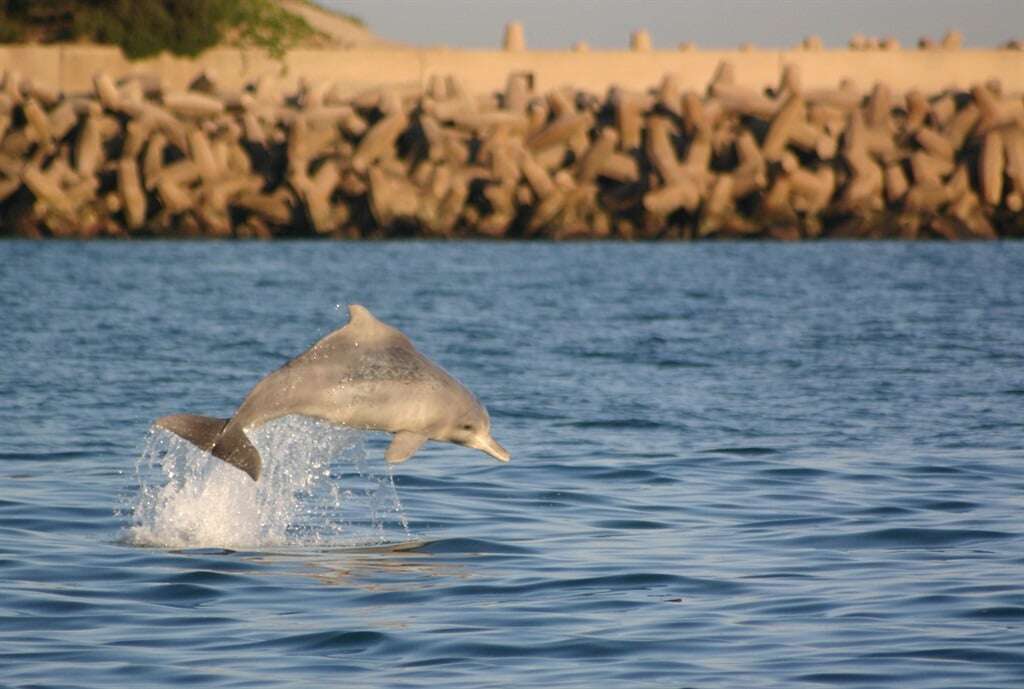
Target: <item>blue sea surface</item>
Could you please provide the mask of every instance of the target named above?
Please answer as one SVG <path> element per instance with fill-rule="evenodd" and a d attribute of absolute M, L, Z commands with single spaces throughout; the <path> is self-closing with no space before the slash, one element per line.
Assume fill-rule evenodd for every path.
<path fill-rule="evenodd" d="M 828 243 L 821 244 L 193 243 L 4 243 L 0 247 L 0 676 L 1 687 L 710 687 L 1024 687 L 1024 244 Z M 495 437 L 513 453 L 507 466 L 458 445 L 430 443 L 412 460 L 389 470 L 382 457 L 388 437 L 288 416 L 253 432 L 268 465 L 260 483 L 149 425 L 155 417 L 178 411 L 227 417 L 257 380 L 345 322 L 347 303 L 363 303 L 473 390 L 490 409 Z"/>

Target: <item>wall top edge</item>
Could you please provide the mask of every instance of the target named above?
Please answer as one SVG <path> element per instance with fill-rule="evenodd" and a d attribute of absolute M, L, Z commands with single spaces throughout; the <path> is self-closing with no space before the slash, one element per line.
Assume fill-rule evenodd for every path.
<path fill-rule="evenodd" d="M 686 50 L 654 49 L 647 51 L 635 51 L 627 49 L 605 49 L 593 48 L 583 51 L 552 49 L 533 49 L 522 51 L 507 51 L 499 49 L 476 48 L 421 47 L 415 48 L 364 47 L 360 48 L 302 48 L 289 51 L 285 54 L 364 54 L 429 55 L 433 54 L 478 55 L 483 54 L 499 56 L 511 59 L 533 56 L 563 56 L 583 59 L 593 55 L 612 55 L 638 59 L 653 57 L 670 57 L 684 59 L 692 57 L 712 55 L 726 55 L 744 57 L 788 55 L 813 57 L 820 55 L 841 55 L 855 58 L 888 57 L 950 58 L 960 56 L 999 56 L 1024 59 L 1024 50 L 992 48 L 964 48 L 956 50 L 927 50 L 909 49 L 887 50 L 855 50 L 844 48 L 825 48 L 818 50 L 809 50 L 788 48 L 747 50 L 731 48 L 714 48 Z M 112 46 L 56 43 L 52 44 L 0 44 L 0 51 L 74 52 L 98 52 L 121 53 L 120 48 Z M 259 55 L 272 59 L 265 51 L 255 48 L 220 47 L 207 50 L 196 56 L 177 55 L 165 52 L 135 61 L 140 62 L 163 59 L 200 61 L 208 55 L 227 54 Z"/>

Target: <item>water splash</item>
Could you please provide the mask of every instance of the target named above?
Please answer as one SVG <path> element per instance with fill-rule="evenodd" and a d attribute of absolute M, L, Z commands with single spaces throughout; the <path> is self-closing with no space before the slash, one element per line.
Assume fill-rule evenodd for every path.
<path fill-rule="evenodd" d="M 133 522 L 125 537 L 133 544 L 177 548 L 207 547 L 248 548 L 287 545 L 326 545 L 361 546 L 409 540 L 408 527 L 389 467 L 381 471 L 382 462 L 369 462 L 364 444 L 365 432 L 334 426 L 305 417 L 289 416 L 263 425 L 250 435 L 264 460 L 263 473 L 258 483 L 250 480 L 239 470 L 203 452 L 177 436 L 159 429 L 151 432 L 136 468 L 140 488 L 130 509 Z"/>

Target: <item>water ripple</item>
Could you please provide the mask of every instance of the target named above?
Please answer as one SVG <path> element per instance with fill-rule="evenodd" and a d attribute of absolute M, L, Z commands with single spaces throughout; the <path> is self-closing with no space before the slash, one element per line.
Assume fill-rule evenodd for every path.
<path fill-rule="evenodd" d="M 822 687 L 935 689 L 1024 687 L 1024 537 L 1020 399 L 1024 392 L 1024 245 L 843 244 L 759 245 L 411 243 L 0 243 L 0 409 L 0 687 L 102 688 L 184 686 L 233 688 L 331 686 L 473 689 L 516 687 Z M 344 303 L 364 303 L 459 378 L 489 406 L 496 436 L 514 456 L 503 466 L 468 448 L 429 442 L 412 461 L 388 468 L 382 457 L 388 439 L 294 417 L 257 429 L 253 439 L 271 460 L 259 485 L 223 463 L 148 428 L 153 418 L 176 411 L 229 415 L 254 381 L 344 322 Z"/>

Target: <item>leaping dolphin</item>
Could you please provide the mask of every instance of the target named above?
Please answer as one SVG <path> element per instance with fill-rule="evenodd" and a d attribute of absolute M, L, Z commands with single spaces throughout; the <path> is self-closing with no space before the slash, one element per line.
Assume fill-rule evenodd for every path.
<path fill-rule="evenodd" d="M 406 335 L 378 320 L 362 305 L 349 305 L 349 323 L 313 344 L 308 350 L 258 382 L 230 420 L 181 413 L 162 417 L 153 422 L 247 473 L 254 481 L 259 479 L 263 460 L 246 435 L 246 430 L 286 415 L 299 414 L 350 427 L 391 432 L 395 435 L 384 455 L 390 464 L 408 460 L 427 439 L 455 443 L 483 451 L 501 462 L 509 462 L 510 454 L 490 436 L 490 418 L 485 408 L 467 388 L 416 350 Z"/>

